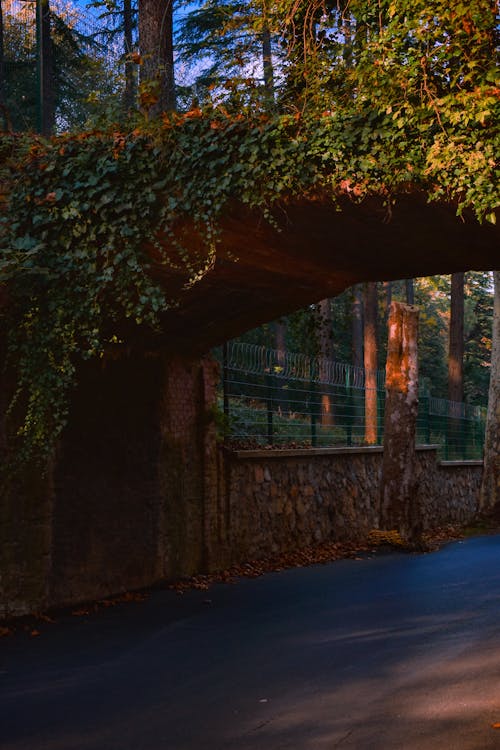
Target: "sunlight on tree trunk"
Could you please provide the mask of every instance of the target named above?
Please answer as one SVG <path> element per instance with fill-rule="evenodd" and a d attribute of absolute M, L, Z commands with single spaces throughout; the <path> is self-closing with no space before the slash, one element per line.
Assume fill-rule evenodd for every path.
<path fill-rule="evenodd" d="M 389 322 L 388 348 L 386 368 L 386 398 L 384 428 L 384 449 L 382 475 L 380 524 L 383 529 L 398 531 L 404 540 L 415 540 L 421 531 L 417 510 L 414 505 L 415 499 L 415 441 L 418 404 L 418 355 L 417 351 L 419 310 L 415 307 L 393 302 L 390 309 Z"/>
<path fill-rule="evenodd" d="M 494 271 L 494 308 L 490 380 L 484 458 L 484 469 L 480 497 L 480 507 L 485 509 L 490 508 L 500 501 L 500 271 Z"/>
<path fill-rule="evenodd" d="M 364 289 L 364 357 L 365 379 L 365 441 L 368 445 L 377 443 L 378 435 L 377 423 L 378 419 L 377 396 L 377 282 L 367 282 Z"/>
<path fill-rule="evenodd" d="M 323 299 L 316 305 L 316 326 L 318 342 L 319 362 L 319 377 L 323 384 L 323 392 L 321 398 L 321 423 L 324 427 L 333 425 L 335 421 L 333 409 L 333 400 L 331 395 L 328 391 L 328 369 L 329 363 L 333 358 L 332 325 L 332 316 L 330 299 Z"/>

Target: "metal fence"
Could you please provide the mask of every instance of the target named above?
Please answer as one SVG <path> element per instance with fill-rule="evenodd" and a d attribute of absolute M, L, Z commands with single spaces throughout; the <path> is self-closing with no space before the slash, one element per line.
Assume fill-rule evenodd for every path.
<path fill-rule="evenodd" d="M 240 446 L 255 447 L 259 446 L 300 447 L 362 446 L 368 444 L 383 444 L 385 394 L 385 372 L 377 371 L 369 381 L 377 383 L 376 389 L 367 389 L 365 369 L 317 357 L 275 350 L 231 341 L 218 351 L 222 374 L 220 405 L 224 413 L 226 439 Z M 417 428 L 417 443 L 438 445 L 441 457 L 447 459 L 478 459 L 482 458 L 486 408 L 435 398 L 423 391 L 419 397 Z"/>
<path fill-rule="evenodd" d="M 41 0 L 2 0 L 3 30 L 3 54 L 0 87 L 2 91 L 2 118 L 8 117 L 4 126 L 18 130 L 37 130 L 44 133 L 65 130 L 73 124 L 81 126 L 90 110 L 87 100 L 120 89 L 123 70 L 123 36 L 114 17 L 104 20 L 85 10 L 79 5 L 56 0 L 45 3 Z"/>

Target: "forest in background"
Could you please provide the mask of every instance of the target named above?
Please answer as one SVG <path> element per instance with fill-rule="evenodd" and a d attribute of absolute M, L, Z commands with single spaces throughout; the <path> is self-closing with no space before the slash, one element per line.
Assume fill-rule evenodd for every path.
<path fill-rule="evenodd" d="M 330 359 L 363 367 L 363 288 L 359 286 L 331 299 L 250 331 L 238 339 L 245 342 L 295 352 L 324 356 Z M 439 398 L 449 398 L 449 370 L 451 277 L 448 275 L 413 279 L 414 301 L 420 310 L 419 341 L 419 364 L 421 389 Z M 463 398 L 450 399 L 483 406 L 487 400 L 490 369 L 493 304 L 493 287 L 492 274 L 488 272 L 468 272 L 465 276 L 463 322 Z M 377 368 L 384 369 L 386 356 L 388 303 L 391 299 L 402 301 L 407 300 L 408 280 L 377 284 L 376 334 Z"/>

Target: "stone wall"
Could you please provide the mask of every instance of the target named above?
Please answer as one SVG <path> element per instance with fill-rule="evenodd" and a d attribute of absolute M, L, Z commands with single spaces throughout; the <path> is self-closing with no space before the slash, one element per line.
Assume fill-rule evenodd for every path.
<path fill-rule="evenodd" d="M 227 565 L 325 541 L 361 539 L 378 524 L 382 448 L 366 448 L 240 451 L 217 450 L 214 405 L 217 372 L 211 360 L 142 354 L 83 366 L 71 406 L 69 425 L 60 444 L 57 459 L 44 476 L 27 475 L 14 486 L 3 486 L 0 501 L 0 616 L 19 615 L 113 595 L 128 589 L 147 587 L 159 581 L 220 569 Z M 435 449 L 418 449 L 416 497 L 424 527 L 468 520 L 476 510 L 481 471 L 481 463 L 438 464 Z M 3 373 L 0 391 L 0 460 L 9 454 L 4 419 L 8 383 Z"/>
<path fill-rule="evenodd" d="M 329 540 L 361 540 L 371 529 L 379 527 L 379 508 L 382 447 L 363 448 L 242 451 L 226 454 L 224 459 L 226 476 L 230 535 L 228 541 L 232 563 L 247 558 L 255 558 Z M 482 462 L 441 463 L 436 460 L 436 447 L 420 447 L 417 451 L 417 493 L 415 500 L 419 507 L 424 530 L 444 524 L 466 522 L 476 513 L 482 468 Z"/>

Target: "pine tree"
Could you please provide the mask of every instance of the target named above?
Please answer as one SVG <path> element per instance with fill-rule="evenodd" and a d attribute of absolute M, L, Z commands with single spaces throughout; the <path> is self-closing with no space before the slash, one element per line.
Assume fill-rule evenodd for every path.
<path fill-rule="evenodd" d="M 141 87 L 140 100 L 142 107 L 149 115 L 153 116 L 166 111 L 173 111 L 176 107 L 176 100 L 174 64 L 173 25 L 173 0 L 139 0 L 139 45 L 142 62 L 140 73 L 140 83 Z"/>
<path fill-rule="evenodd" d="M 364 358 L 365 380 L 365 443 L 374 445 L 378 440 L 378 417 L 377 394 L 377 380 L 378 358 L 377 333 L 377 282 L 367 282 L 364 286 Z"/>
<path fill-rule="evenodd" d="M 484 468 L 480 497 L 481 507 L 490 508 L 499 502 L 500 494 L 500 271 L 494 271 L 494 306 L 491 363 L 491 372 L 489 390 L 485 448 L 484 455 Z"/>

